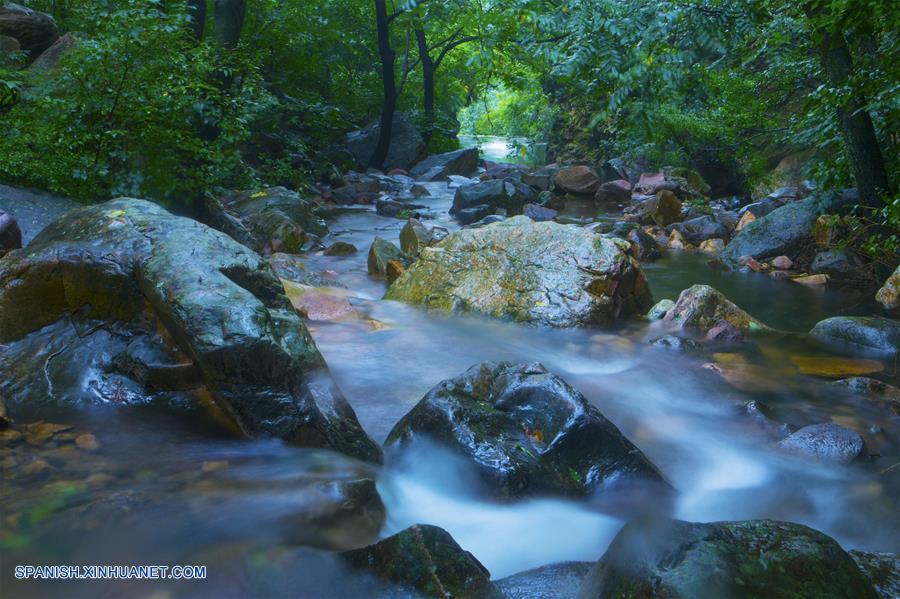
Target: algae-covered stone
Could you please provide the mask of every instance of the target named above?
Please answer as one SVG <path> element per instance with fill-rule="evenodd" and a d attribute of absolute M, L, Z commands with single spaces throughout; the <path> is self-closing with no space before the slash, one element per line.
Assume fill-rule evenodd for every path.
<path fill-rule="evenodd" d="M 386 298 L 447 310 L 480 312 L 487 315 L 536 324 L 561 327 L 607 323 L 631 314 L 644 313 L 651 305 L 651 296 L 640 266 L 617 243 L 594 234 L 580 227 L 549 222 L 534 222 L 523 215 L 479 228 L 458 230 L 435 246 L 423 249 L 418 260 L 389 288 Z"/>
<path fill-rule="evenodd" d="M 630 522 L 617 535 L 604 555 L 587 576 L 578 594 L 578 599 L 590 599 L 627 597 L 637 599 L 659 597 L 685 599 L 702 598 L 799 597 L 840 599 L 876 599 L 876 591 L 848 553 L 831 537 L 800 524 L 767 520 L 703 523 L 666 520 Z"/>
<path fill-rule="evenodd" d="M 661 482 L 662 477 L 656 467 L 610 422 L 575 389 L 537 363 L 518 364 L 485 362 L 472 367 L 460 376 L 440 382 L 396 425 L 387 438 L 386 445 L 405 444 L 424 437 L 445 445 L 472 462 L 480 475 L 497 497 L 510 498 L 545 493 L 579 497 L 598 489 L 642 481 Z"/>
<path fill-rule="evenodd" d="M 376 236 L 370 248 L 367 261 L 368 273 L 373 276 L 380 277 L 386 277 L 389 263 L 395 260 L 405 264 L 407 262 L 407 258 L 397 246 L 388 241 Z"/>
<path fill-rule="evenodd" d="M 44 348 L 74 328 L 83 336 L 102 331 L 89 355 L 101 357 L 128 351 L 130 340 L 155 335 L 193 361 L 204 386 L 247 436 L 277 436 L 296 444 L 331 448 L 363 459 L 378 460 L 381 452 L 360 427 L 352 408 L 336 388 L 313 341 L 285 295 L 281 283 L 261 256 L 225 235 L 191 219 L 176 217 L 151 202 L 126 198 L 72 211 L 43 230 L 27 248 L 10 253 L 0 264 L 0 342 L 13 342 L 6 356 L 43 356 L 44 366 L 27 374 L 34 387 L 18 378 L 16 396 L 33 402 L 53 357 Z M 94 393 L 79 379 L 70 380 L 72 394 Z"/>
<path fill-rule="evenodd" d="M 670 310 L 675 306 L 675 302 L 669 299 L 663 299 L 656 303 L 648 312 L 646 316 L 648 320 L 654 321 L 663 319 L 668 312 Z"/>
<path fill-rule="evenodd" d="M 459 598 L 492 599 L 503 597 L 490 581 L 490 573 L 473 555 L 460 547 L 448 532 L 435 526 L 416 524 L 371 546 L 342 553 L 341 557 L 351 567 L 369 572 L 378 578 L 399 587 L 396 596 L 406 596 L 414 592 L 416 596 L 443 599 Z"/>
<path fill-rule="evenodd" d="M 681 293 L 673 308 L 669 310 L 664 320 L 678 325 L 682 328 L 698 330 L 704 334 L 724 320 L 739 329 L 746 330 L 759 330 L 767 327 L 734 304 L 716 289 L 706 285 L 694 285 Z"/>

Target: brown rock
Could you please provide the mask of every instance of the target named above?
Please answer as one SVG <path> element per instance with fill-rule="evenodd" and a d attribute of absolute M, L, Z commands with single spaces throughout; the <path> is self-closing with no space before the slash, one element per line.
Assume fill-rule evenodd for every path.
<path fill-rule="evenodd" d="M 387 262 L 386 275 L 386 279 L 389 285 L 395 281 L 404 273 L 406 269 L 403 263 L 399 260 L 391 260 Z"/>
<path fill-rule="evenodd" d="M 642 173 L 638 182 L 634 189 L 635 192 L 645 195 L 651 195 L 656 194 L 660 187 L 662 187 L 666 182 L 665 175 L 660 172 L 655 173 Z"/>
<path fill-rule="evenodd" d="M 683 237 L 681 233 L 677 230 L 673 230 L 667 240 L 666 245 L 671 249 L 677 250 L 681 250 L 685 249 L 685 242 Z"/>
<path fill-rule="evenodd" d="M 603 183 L 598 189 L 595 195 L 595 200 L 605 202 L 617 202 L 624 203 L 630 201 L 631 197 L 632 186 L 630 182 L 623 179 Z"/>
<path fill-rule="evenodd" d="M 814 231 L 814 237 L 817 247 L 824 249 L 832 245 L 836 235 L 836 227 L 833 226 L 834 221 L 834 217 L 830 215 L 821 215 L 815 220 Z"/>
<path fill-rule="evenodd" d="M 714 238 L 705 240 L 700 244 L 699 249 L 704 252 L 709 253 L 717 253 L 722 250 L 726 246 L 724 240 L 718 238 Z"/>
<path fill-rule="evenodd" d="M 594 195 L 597 191 L 600 185 L 600 180 L 596 171 L 592 167 L 582 165 L 560 169 L 556 174 L 554 179 L 556 188 L 563 192 L 581 195 Z"/>
<path fill-rule="evenodd" d="M 300 285 L 290 281 L 282 280 L 285 291 L 292 304 L 299 314 L 312 321 L 329 321 L 338 320 L 357 313 L 350 303 L 342 290 L 331 288 Z"/>
<path fill-rule="evenodd" d="M 75 445 L 80 449 L 86 451 L 94 451 L 99 449 L 100 445 L 95 436 L 89 433 L 85 433 L 77 436 L 75 439 Z"/>

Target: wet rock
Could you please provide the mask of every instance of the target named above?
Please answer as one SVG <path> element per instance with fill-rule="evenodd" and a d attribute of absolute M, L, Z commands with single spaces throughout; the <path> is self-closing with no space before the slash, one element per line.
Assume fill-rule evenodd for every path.
<path fill-rule="evenodd" d="M 634 228 L 626 234 L 624 239 L 630 243 L 631 247 L 631 255 L 635 258 L 642 261 L 655 259 L 662 256 L 662 250 L 656 240 L 639 228 Z"/>
<path fill-rule="evenodd" d="M 389 290 L 386 298 L 452 311 L 472 311 L 528 323 L 562 327 L 606 323 L 631 314 L 646 312 L 651 302 L 649 290 L 639 265 L 612 241 L 595 235 L 579 227 L 548 222 L 536 223 L 524 216 L 511 218 L 485 227 L 463 229 L 450 235 L 436 246 L 423 249 L 419 258 Z"/>
<path fill-rule="evenodd" d="M 415 197 L 424 197 L 431 196 L 431 192 L 424 186 L 420 184 L 416 183 L 411 186 L 409 192 Z"/>
<path fill-rule="evenodd" d="M 385 446 L 408 443 L 417 437 L 426 437 L 449 447 L 473 462 L 479 473 L 498 497 L 511 498 L 546 493 L 581 496 L 602 488 L 644 480 L 661 482 L 662 478 L 657 468 L 575 389 L 537 363 L 523 364 L 484 362 L 471 368 L 460 376 L 439 383 L 392 429 Z"/>
<path fill-rule="evenodd" d="M 667 314 L 664 321 L 678 325 L 682 328 L 697 330 L 705 334 L 724 320 L 740 330 L 758 330 L 767 328 L 766 326 L 742 310 L 714 288 L 704 285 L 695 285 L 681 293 L 675 305 Z"/>
<path fill-rule="evenodd" d="M 553 186 L 553 180 L 557 170 L 544 168 L 532 173 L 524 173 L 522 176 L 522 182 L 541 192 L 549 192 Z"/>
<path fill-rule="evenodd" d="M 1 2 L 0 7 L 0 35 L 8 36 L 18 41 L 21 50 L 29 53 L 32 57 L 36 57 L 52 45 L 58 39 L 58 31 L 56 23 L 50 15 L 40 12 L 12 2 Z"/>
<path fill-rule="evenodd" d="M 543 599 L 573 599 L 587 574 L 593 566 L 594 562 L 563 562 L 539 567 L 498 580 L 494 583 L 506 599 L 532 599 L 536 597 Z"/>
<path fill-rule="evenodd" d="M 414 218 L 410 218 L 401 230 L 400 235 L 400 240 L 401 250 L 407 255 L 413 258 L 417 257 L 423 248 L 431 246 L 439 242 L 450 233 L 442 227 L 431 227 Z"/>
<path fill-rule="evenodd" d="M 394 115 L 392 126 L 389 150 L 383 166 L 387 170 L 398 168 L 409 171 L 411 166 L 425 155 L 426 146 L 413 121 L 406 113 L 398 112 Z M 380 132 L 380 121 L 375 121 L 363 129 L 348 133 L 345 140 L 346 147 L 358 165 L 364 169 L 368 167 L 377 145 Z"/>
<path fill-rule="evenodd" d="M 405 272 L 406 268 L 405 262 L 398 259 L 394 259 L 389 261 L 388 260 L 385 276 L 388 285 L 392 284 Z"/>
<path fill-rule="evenodd" d="M 381 216 L 395 218 L 404 216 L 418 210 L 427 208 L 423 205 L 397 201 L 389 198 L 375 200 L 376 212 Z"/>
<path fill-rule="evenodd" d="M 855 432 L 833 423 L 824 423 L 803 427 L 778 443 L 778 448 L 794 454 L 824 462 L 843 463 L 849 463 L 865 455 L 865 445 L 861 436 Z"/>
<path fill-rule="evenodd" d="M 675 301 L 668 299 L 663 299 L 656 303 L 647 313 L 647 319 L 652 321 L 659 320 L 665 317 L 666 313 L 675 306 Z"/>
<path fill-rule="evenodd" d="M 632 186 L 630 182 L 623 179 L 605 182 L 599 186 L 594 199 L 599 202 L 605 202 L 626 204 L 631 200 Z"/>
<path fill-rule="evenodd" d="M 698 249 L 703 252 L 712 254 L 716 254 L 723 250 L 725 246 L 724 240 L 716 238 L 704 240 L 700 245 Z"/>
<path fill-rule="evenodd" d="M 887 553 L 876 553 L 851 550 L 849 553 L 865 576 L 869 579 L 881 599 L 895 599 L 900 596 L 900 559 L 895 554 Z"/>
<path fill-rule="evenodd" d="M 687 353 L 702 354 L 704 351 L 702 344 L 692 339 L 669 334 L 652 339 L 649 343 L 654 347 L 667 350 L 671 350 L 682 353 Z"/>
<path fill-rule="evenodd" d="M 483 227 L 506 220 L 506 216 L 495 214 L 488 214 L 477 221 L 464 227 L 470 229 L 479 228 Z"/>
<path fill-rule="evenodd" d="M 861 260 L 854 254 L 845 250 L 825 250 L 817 253 L 810 268 L 813 273 L 821 273 L 844 280 L 851 279 L 860 275 L 860 271 L 864 266 Z"/>
<path fill-rule="evenodd" d="M 308 270 L 303 259 L 295 255 L 280 253 L 273 253 L 265 258 L 280 279 L 291 281 L 298 284 L 316 287 L 327 286 L 336 286 L 336 283 L 316 272 Z"/>
<path fill-rule="evenodd" d="M 742 331 L 726 320 L 722 320 L 708 331 L 704 337 L 709 341 L 730 343 L 743 341 L 745 338 Z"/>
<path fill-rule="evenodd" d="M 311 236 L 319 236 L 327 233 L 327 225 L 316 215 L 314 205 L 294 192 L 281 186 L 255 192 L 238 192 L 217 200 L 211 197 L 207 199 L 203 221 L 210 226 L 223 232 L 255 251 L 268 253 L 275 252 L 297 253 L 302 252 Z"/>
<path fill-rule="evenodd" d="M 577 166 L 562 168 L 555 173 L 554 180 L 554 185 L 557 190 L 564 193 L 569 193 L 577 195 L 589 195 L 593 196 L 597 191 L 600 184 L 600 180 L 596 171 L 590 166 Z"/>
<path fill-rule="evenodd" d="M 474 599 L 502 597 L 490 580 L 490 573 L 474 556 L 460 547 L 448 532 L 434 526 L 419 524 L 410 527 L 371 546 L 342 553 L 341 557 L 351 567 L 367 571 L 382 580 L 395 584 L 401 588 L 397 596 L 415 592 L 418 596 L 441 599 L 470 597 Z"/>
<path fill-rule="evenodd" d="M 464 185 L 471 185 L 477 183 L 479 180 L 475 179 L 458 175 L 451 175 L 447 178 L 449 179 L 449 184 L 448 186 L 450 189 L 454 189 Z"/>
<path fill-rule="evenodd" d="M 475 171 L 478 165 L 479 153 L 477 148 L 468 148 L 430 156 L 413 167 L 409 173 L 412 177 L 420 181 L 447 181 L 451 175 L 469 176 Z"/>
<path fill-rule="evenodd" d="M 900 266 L 898 266 L 893 273 L 885 282 L 876 294 L 876 301 L 887 311 L 893 315 L 900 316 Z"/>
<path fill-rule="evenodd" d="M 358 250 L 354 245 L 346 242 L 338 241 L 335 242 L 325 249 L 324 255 L 329 256 L 343 256 L 355 254 Z"/>
<path fill-rule="evenodd" d="M 650 173 L 645 173 L 641 174 L 637 184 L 634 187 L 634 192 L 645 195 L 654 195 L 659 191 L 663 189 L 671 191 L 673 190 L 666 186 L 666 180 L 665 176 L 662 172 Z"/>
<path fill-rule="evenodd" d="M 22 247 L 22 234 L 16 219 L 10 214 L 0 210 L 0 258 L 10 250 L 17 249 Z"/>
<path fill-rule="evenodd" d="M 131 339 L 156 335 L 163 347 L 190 357 L 212 397 L 246 436 L 275 436 L 300 445 L 331 448 L 367 460 L 380 460 L 380 451 L 361 428 L 352 409 L 331 380 L 321 355 L 267 263 L 258 255 L 227 236 L 192 220 L 173 216 L 153 203 L 132 199 L 121 199 L 73 211 L 49 226 L 26 248 L 0 260 L 0 342 L 14 342 L 0 357 L 3 367 L 21 369 L 24 362 L 42 364 L 38 369 L 17 375 L 3 390 L 23 401 L 45 401 L 48 369 L 66 369 L 70 366 L 52 356 L 70 351 L 81 374 L 67 374 L 68 386 L 52 388 L 50 395 L 92 396 L 104 389 L 85 389 L 86 373 L 98 362 L 127 350 Z M 97 379 L 99 385 L 116 383 L 105 374 Z M 58 339 L 67 341 L 59 350 L 49 350 Z"/>
<path fill-rule="evenodd" d="M 802 275 L 790 277 L 792 282 L 809 286 L 822 286 L 828 284 L 829 280 L 829 276 L 824 274 L 818 274 L 814 275 Z"/>
<path fill-rule="evenodd" d="M 846 317 L 840 316 L 823 320 L 816 324 L 808 334 L 824 342 L 835 345 L 852 353 L 881 353 L 894 356 L 900 352 L 900 321 L 881 317 Z"/>
<path fill-rule="evenodd" d="M 332 192 L 333 200 L 339 204 L 371 204 L 379 197 L 382 190 L 382 182 L 377 178 L 373 176 L 355 174 L 351 173 L 346 178 L 345 184 L 339 187 Z"/>
<path fill-rule="evenodd" d="M 507 179 L 494 179 L 470 185 L 461 186 L 455 192 L 453 204 L 450 212 L 459 218 L 463 210 L 488 206 L 493 210 L 501 209 L 506 210 L 507 214 L 521 214 L 525 204 L 535 202 L 538 194 L 529 186 Z"/>
<path fill-rule="evenodd" d="M 557 211 L 537 204 L 529 203 L 524 206 L 523 211 L 524 215 L 534 221 L 538 222 L 551 221 L 558 215 Z"/>
<path fill-rule="evenodd" d="M 404 263 L 407 259 L 403 252 L 392 243 L 376 236 L 369 250 L 367 263 L 368 267 L 368 273 L 373 276 L 380 277 L 386 276 L 388 262 L 392 260 L 397 260 Z"/>
<path fill-rule="evenodd" d="M 494 215 L 494 208 L 486 204 L 476 206 L 459 210 L 455 213 L 457 221 L 463 226 L 480 224 L 482 226 L 505 219 L 503 215 Z M 499 217 L 498 221 L 495 217 Z"/>
<path fill-rule="evenodd" d="M 706 215 L 679 223 L 672 224 L 667 226 L 667 231 L 678 230 L 682 235 L 685 240 L 694 245 L 699 245 L 704 241 L 715 238 L 722 239 L 727 238 L 729 234 L 728 229 L 713 216 Z"/>
<path fill-rule="evenodd" d="M 666 227 L 682 219 L 682 205 L 674 193 L 668 190 L 661 190 L 654 196 L 649 199 L 630 208 L 629 211 L 641 224 L 655 224 L 662 227 Z"/>
<path fill-rule="evenodd" d="M 756 216 L 751 212 L 745 212 L 740 218 L 734 229 L 735 232 L 739 232 L 745 228 L 751 223 L 756 220 Z"/>
<path fill-rule="evenodd" d="M 683 250 L 689 247 L 682 234 L 677 230 L 672 230 L 666 242 L 666 246 L 670 249 L 677 250 Z"/>
<path fill-rule="evenodd" d="M 663 597 L 682 598 L 705 597 L 846 597 L 875 599 L 875 590 L 850 556 L 829 536 L 799 524 L 766 520 L 756 520 L 702 524 L 671 520 L 626 523 L 605 554 L 588 574 L 578 594 L 579 599 L 622 597 Z"/>
<path fill-rule="evenodd" d="M 789 203 L 746 225 L 728 244 L 720 257 L 724 264 L 737 269 L 740 257 L 747 256 L 760 260 L 779 255 L 793 255 L 804 244 L 812 241 L 813 227 L 819 215 L 829 211 L 852 205 L 858 202 L 858 198 L 854 192 L 846 192 L 838 198 L 833 199 L 810 197 L 804 200 Z"/>

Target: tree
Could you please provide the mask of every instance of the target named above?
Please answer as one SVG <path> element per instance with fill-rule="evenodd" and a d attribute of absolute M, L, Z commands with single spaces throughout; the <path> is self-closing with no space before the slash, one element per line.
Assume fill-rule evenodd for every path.
<path fill-rule="evenodd" d="M 241 33 L 246 15 L 246 0 L 215 0 L 214 10 L 214 14 L 216 38 L 223 47 L 230 50 L 236 49 L 240 40 Z"/>
<path fill-rule="evenodd" d="M 207 0 L 188 0 L 186 4 L 192 33 L 195 39 L 199 41 L 203 39 L 206 24 L 207 12 Z"/>

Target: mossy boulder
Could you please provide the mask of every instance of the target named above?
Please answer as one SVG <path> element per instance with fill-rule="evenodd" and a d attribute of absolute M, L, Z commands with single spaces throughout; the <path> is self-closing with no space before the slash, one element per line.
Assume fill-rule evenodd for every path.
<path fill-rule="evenodd" d="M 243 244 L 258 252 L 268 253 L 275 252 L 298 253 L 305 249 L 312 236 L 321 236 L 328 231 L 324 221 L 317 216 L 314 205 L 294 192 L 282 187 L 273 187 L 266 190 L 237 192 L 218 199 L 208 198 L 205 205 L 204 223 L 224 232 Z"/>
<path fill-rule="evenodd" d="M 171 347 L 190 361 L 218 407 L 228 414 L 246 436 L 275 436 L 300 445 L 331 448 L 362 459 L 380 460 L 380 450 L 361 429 L 353 410 L 334 384 L 311 337 L 285 295 L 281 284 L 264 258 L 226 235 L 190 219 L 176 217 L 149 201 L 124 198 L 70 212 L 44 229 L 26 248 L 12 252 L 0 262 L 0 343 L 11 343 L 11 354 L 30 355 L 44 365 L 26 376 L 34 385 L 19 380 L 18 399 L 40 401 L 36 394 L 53 358 L 44 348 L 55 339 L 43 328 L 53 325 L 87 334 L 102 331 L 117 344 L 115 348 L 99 337 L 88 355 L 112 355 L 132 336 L 152 334 L 157 346 Z M 72 394 L 90 394 L 80 379 L 74 379 Z"/>
<path fill-rule="evenodd" d="M 758 330 L 767 329 L 765 325 L 751 316 L 729 300 L 720 292 L 708 285 L 695 285 L 681 292 L 674 306 L 667 313 L 663 320 L 668 323 L 675 324 L 682 328 L 693 330 L 705 334 L 724 320 L 740 330 Z"/>
<path fill-rule="evenodd" d="M 546 493 L 567 496 L 583 496 L 599 488 L 644 481 L 661 482 L 662 476 L 654 465 L 610 422 L 575 389 L 537 363 L 504 363 L 484 362 L 472 367 L 460 376 L 440 382 L 405 416 L 396 424 L 386 440 L 386 446 L 404 445 L 423 437 L 444 445 L 469 460 L 497 497 L 506 499 Z"/>
<path fill-rule="evenodd" d="M 396 261 L 404 265 L 408 263 L 408 259 L 404 253 L 392 243 L 380 237 L 376 236 L 373 241 L 368 254 L 367 263 L 368 273 L 374 277 L 385 278 L 387 275 L 389 262 Z"/>
<path fill-rule="evenodd" d="M 503 597 L 490 581 L 490 573 L 472 554 L 462 549 L 449 533 L 439 527 L 421 524 L 416 524 L 371 546 L 342 553 L 341 557 L 351 568 L 368 571 L 375 577 L 396 586 L 394 597 L 410 595 L 442 599 L 462 598 L 483 599 L 498 599 Z"/>
<path fill-rule="evenodd" d="M 876 591 L 849 554 L 827 535 L 799 524 L 766 520 L 719 522 L 704 524 L 665 519 L 629 523 L 617 535 L 604 555 L 587 576 L 578 594 L 578 599 L 614 598 L 625 597 L 637 599 L 658 597 L 691 599 L 699 597 L 720 599 L 764 597 L 771 598 L 876 599 Z"/>
<path fill-rule="evenodd" d="M 471 311 L 527 323 L 558 327 L 605 324 L 629 315 L 644 313 L 652 303 L 647 283 L 638 263 L 627 254 L 628 244 L 619 240 L 605 239 L 577 226 L 546 222 L 534 222 L 522 215 L 482 227 L 457 231 L 433 247 L 423 248 L 418 260 L 387 290 L 386 298 L 450 311 Z"/>

